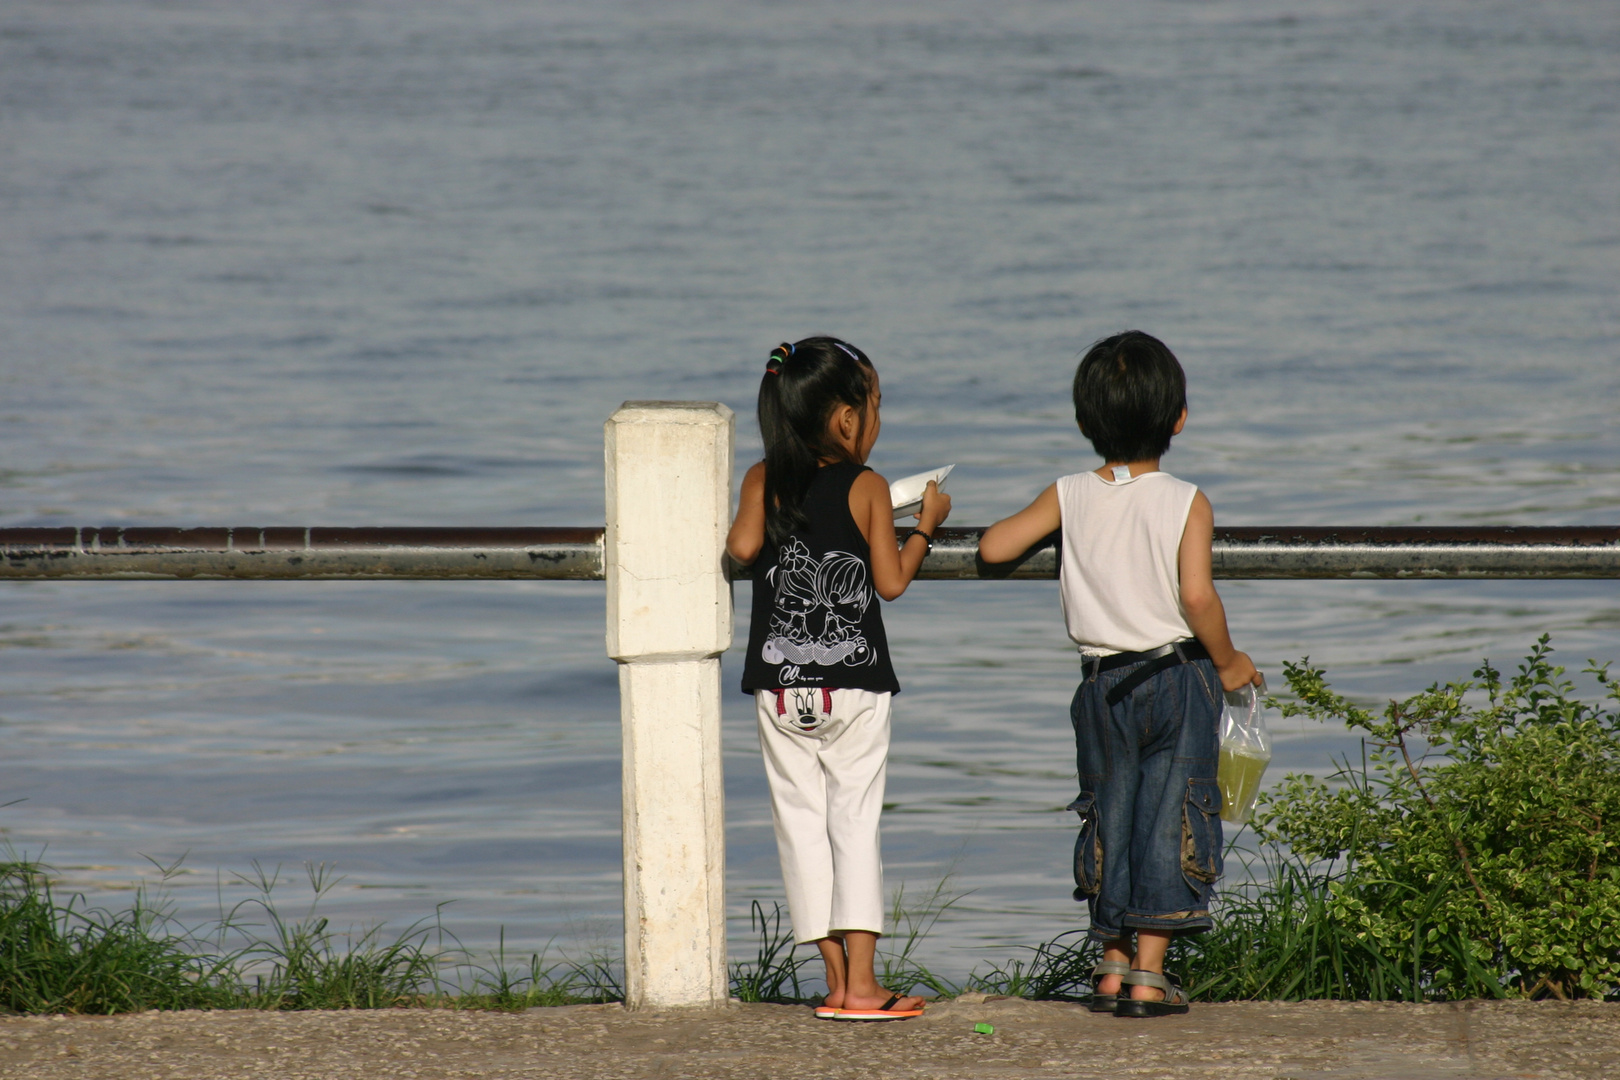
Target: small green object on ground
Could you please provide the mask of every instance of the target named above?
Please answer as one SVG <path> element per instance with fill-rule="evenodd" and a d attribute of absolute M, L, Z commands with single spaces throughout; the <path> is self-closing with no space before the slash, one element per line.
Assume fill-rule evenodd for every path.
<path fill-rule="evenodd" d="M 995 1029 L 992 1024 L 980 1022 L 975 1024 L 973 1029 L 976 1033 L 988 1035 L 993 1034 Z"/>

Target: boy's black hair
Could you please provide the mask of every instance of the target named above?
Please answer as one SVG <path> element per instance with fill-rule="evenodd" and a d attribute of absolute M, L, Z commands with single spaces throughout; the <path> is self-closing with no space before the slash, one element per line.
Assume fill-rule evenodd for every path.
<path fill-rule="evenodd" d="M 1082 431 L 1105 461 L 1134 462 L 1159 458 L 1168 450 L 1177 420 L 1186 406 L 1185 373 L 1173 353 L 1163 342 L 1144 332 L 1130 330 L 1093 343 L 1079 364 L 1072 384 L 1076 419 Z"/>
<path fill-rule="evenodd" d="M 765 451 L 765 530 L 769 543 L 780 546 L 794 530 L 807 524 L 801 507 L 823 458 L 848 458 L 846 451 L 828 438 L 828 419 L 838 404 L 848 404 L 861 416 L 856 440 L 864 436 L 865 408 L 871 395 L 875 369 L 863 351 L 834 337 L 818 336 L 778 346 L 771 354 L 758 396 L 758 419 Z"/>

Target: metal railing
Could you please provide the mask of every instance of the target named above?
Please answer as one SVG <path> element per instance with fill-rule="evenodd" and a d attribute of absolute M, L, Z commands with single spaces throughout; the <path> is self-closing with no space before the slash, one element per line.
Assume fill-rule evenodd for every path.
<path fill-rule="evenodd" d="M 536 579 L 601 580 L 605 577 L 603 528 L 330 528 L 320 527 L 182 528 L 68 527 L 0 529 L 0 579 Z M 1620 578 L 1620 527 L 1274 527 L 1220 528 L 1214 538 L 1214 573 L 1220 579 L 1447 578 Z M 989 566 L 977 557 L 982 527 L 942 528 L 918 578 L 936 580 L 1048 579 L 1058 576 L 1056 533 L 1016 562 Z M 748 579 L 750 568 L 732 566 L 733 579 Z"/>

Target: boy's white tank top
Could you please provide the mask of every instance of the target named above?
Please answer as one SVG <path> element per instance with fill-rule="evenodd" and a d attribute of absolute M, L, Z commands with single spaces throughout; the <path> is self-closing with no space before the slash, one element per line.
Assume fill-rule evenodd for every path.
<path fill-rule="evenodd" d="M 1147 651 L 1192 636 L 1180 600 L 1178 549 L 1197 487 L 1161 471 L 1145 473 L 1124 481 L 1107 481 L 1091 471 L 1065 476 L 1057 481 L 1062 530 L 1060 596 L 1068 634 L 1084 654 Z"/>

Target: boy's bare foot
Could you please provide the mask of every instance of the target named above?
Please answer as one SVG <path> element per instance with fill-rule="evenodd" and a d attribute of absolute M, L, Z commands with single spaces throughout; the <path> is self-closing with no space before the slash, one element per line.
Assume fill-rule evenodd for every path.
<path fill-rule="evenodd" d="M 1131 963 L 1133 971 L 1146 972 L 1158 977 L 1163 978 L 1164 959 L 1171 939 L 1169 933 L 1143 930 L 1137 933 L 1137 949 Z M 1129 995 L 1130 1000 L 1143 1001 L 1164 1001 L 1167 995 L 1159 987 L 1133 983 Z"/>
<path fill-rule="evenodd" d="M 1104 962 L 1116 964 L 1122 964 L 1128 967 L 1134 966 L 1134 944 L 1130 938 L 1113 940 L 1105 944 L 1102 956 Z M 1095 992 L 1102 996 L 1117 996 L 1122 986 L 1122 976 L 1118 974 L 1107 974 L 1100 976 L 1095 986 Z"/>

